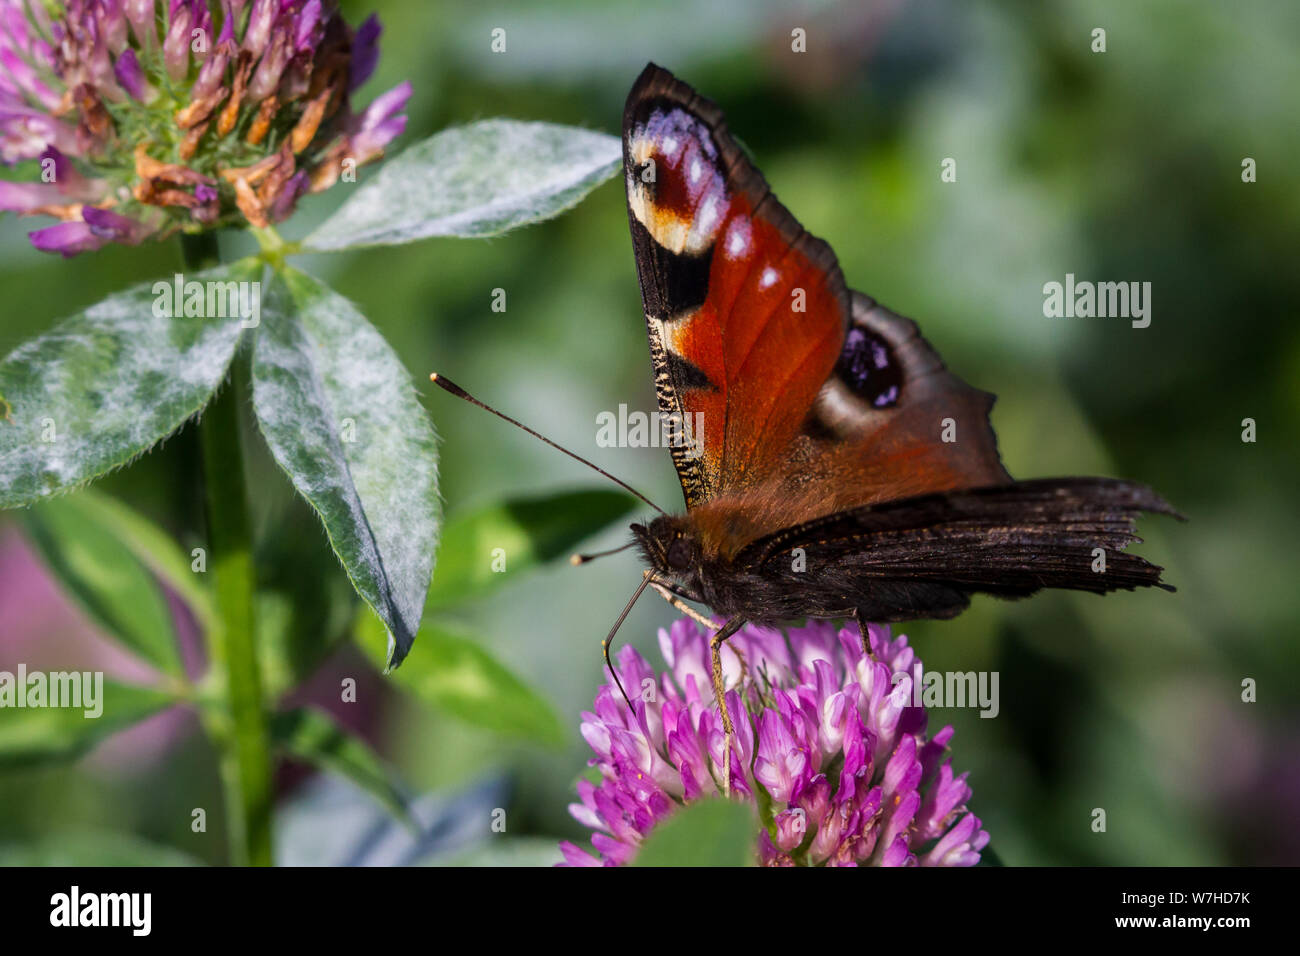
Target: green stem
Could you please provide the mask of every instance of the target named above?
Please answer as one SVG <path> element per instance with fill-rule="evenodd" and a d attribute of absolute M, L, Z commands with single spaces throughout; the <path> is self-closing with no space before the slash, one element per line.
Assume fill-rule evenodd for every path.
<path fill-rule="evenodd" d="M 221 774 L 226 795 L 230 863 L 237 865 L 272 865 L 271 827 L 272 785 L 270 746 L 255 635 L 255 576 L 242 444 L 239 427 L 241 397 L 246 393 L 243 361 L 236 355 L 230 381 L 217 394 L 202 415 L 199 426 L 206 497 L 210 572 L 214 575 L 219 632 L 211 637 L 214 665 L 221 668 L 227 720 L 212 729 L 221 754 Z M 192 270 L 208 267 L 220 261 L 215 236 L 206 234 L 181 238 L 186 267 Z"/>
<path fill-rule="evenodd" d="M 253 227 L 249 230 L 259 243 L 262 259 L 277 271 L 281 271 L 285 264 L 285 258 L 300 251 L 300 241 L 285 241 L 273 227 L 269 226 L 263 229 Z"/>

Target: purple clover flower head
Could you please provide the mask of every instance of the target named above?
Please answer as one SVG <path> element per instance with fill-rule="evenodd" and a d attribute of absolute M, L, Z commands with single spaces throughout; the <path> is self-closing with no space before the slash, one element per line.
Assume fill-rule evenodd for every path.
<path fill-rule="evenodd" d="M 351 93 L 375 68 L 380 27 L 373 15 L 356 31 L 342 20 L 335 0 L 61 0 L 0 0 L 0 161 L 8 165 L 58 155 L 62 161 L 52 180 L 43 162 L 40 181 L 0 184 L 0 210 L 58 218 L 59 224 L 30 233 L 35 247 L 69 256 L 113 242 L 133 243 L 197 229 L 249 225 L 262 229 L 293 214 L 300 196 L 330 188 L 349 164 L 360 165 L 381 157 L 387 144 L 403 131 L 410 84 L 402 84 L 359 113 L 352 110 Z"/>
<path fill-rule="evenodd" d="M 966 805 L 972 793 L 964 774 L 955 775 L 946 756 L 953 731 L 949 725 L 928 738 L 926 709 L 912 704 L 912 685 L 921 665 L 903 635 L 891 640 L 888 627 L 869 626 L 870 656 L 863 653 L 858 629 L 814 621 L 786 632 L 748 625 L 723 646 L 726 703 L 736 732 L 732 755 L 731 797 L 752 803 L 762 823 L 754 858 L 763 865 L 973 866 L 990 838 Z M 712 689 L 707 635 L 693 621 L 683 618 L 659 635 L 668 670 L 658 675 L 633 647 L 619 653 L 618 676 L 634 701 L 631 713 L 611 680 L 597 691 L 593 711 L 582 714 L 581 733 L 592 749 L 599 782 L 580 781 L 571 814 L 592 831 L 591 852 L 568 842 L 561 844 L 565 866 L 619 865 L 630 861 L 655 825 L 685 803 L 722 793 L 724 732 Z"/>

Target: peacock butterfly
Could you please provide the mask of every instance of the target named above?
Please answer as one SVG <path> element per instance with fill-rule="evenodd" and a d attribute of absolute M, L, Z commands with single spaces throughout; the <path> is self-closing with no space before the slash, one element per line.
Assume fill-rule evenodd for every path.
<path fill-rule="evenodd" d="M 638 77 L 625 104 L 622 135 L 628 213 L 660 413 L 677 422 L 704 422 L 702 433 L 671 447 L 687 510 L 631 527 L 649 569 L 606 640 L 604 648 L 647 585 L 715 631 L 711 644 L 714 688 L 728 740 L 724 752 L 730 764 L 732 732 L 722 684 L 720 645 L 747 622 L 774 625 L 800 618 L 855 619 L 865 635 L 866 623 L 953 617 L 966 608 L 975 592 L 1016 599 L 1048 587 L 1103 593 L 1151 585 L 1172 591 L 1160 578 L 1161 568 L 1123 550 L 1136 541 L 1134 521 L 1143 511 L 1177 514 L 1159 495 L 1141 484 L 1106 478 L 1012 479 L 1000 459 L 988 415 L 995 398 L 951 374 L 912 321 L 847 287 L 830 245 L 803 230 L 729 134 L 719 107 L 652 63 Z M 682 601 L 704 604 L 726 620 L 720 628 Z M 1094 570 L 1097 548 L 1105 553 L 1104 571 Z M 443 387 L 469 399 L 461 389 L 435 376 Z"/>
<path fill-rule="evenodd" d="M 1122 550 L 1135 541 L 1134 520 L 1143 511 L 1175 513 L 1163 499 L 1145 486 L 1107 478 L 1012 479 L 1001 462 L 988 416 L 994 398 L 950 373 L 912 321 L 847 287 L 831 247 L 803 230 L 732 138 L 719 108 L 668 72 L 650 63 L 631 88 L 623 118 L 623 150 L 628 212 L 660 411 L 705 424 L 699 453 L 680 443 L 672 451 L 686 503 L 685 515 L 661 516 L 632 530 L 651 571 L 644 583 L 708 606 L 727 620 L 713 638 L 715 677 L 718 645 L 747 622 L 774 624 L 805 617 L 881 622 L 954 617 L 976 592 L 1017 599 L 1048 587 L 1104 592 L 1150 585 L 1174 590 L 1160 580 L 1160 568 Z M 1096 547 L 1106 554 L 1105 572 L 1094 571 Z"/>

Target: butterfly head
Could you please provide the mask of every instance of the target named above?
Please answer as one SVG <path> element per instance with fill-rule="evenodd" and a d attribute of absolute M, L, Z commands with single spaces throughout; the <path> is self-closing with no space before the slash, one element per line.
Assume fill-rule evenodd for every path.
<path fill-rule="evenodd" d="M 635 524 L 631 526 L 645 560 L 662 578 L 684 582 L 692 580 L 701 560 L 701 549 L 686 519 L 680 516 L 663 515 L 654 519 L 647 525 Z"/>

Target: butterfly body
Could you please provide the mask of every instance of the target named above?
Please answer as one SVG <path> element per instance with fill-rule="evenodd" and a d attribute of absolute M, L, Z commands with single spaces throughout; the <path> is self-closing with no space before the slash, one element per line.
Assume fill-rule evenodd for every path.
<path fill-rule="evenodd" d="M 955 616 L 980 592 L 1015 599 L 1047 587 L 1104 592 L 1161 584 L 1159 568 L 1123 550 L 1137 539 L 1133 522 L 1142 511 L 1174 512 L 1158 495 L 1141 485 L 1105 478 L 1013 480 L 1001 462 L 988 416 L 994 399 L 951 373 L 912 321 L 847 287 L 831 247 L 807 233 L 780 203 L 729 134 L 719 108 L 652 63 L 632 87 L 624 114 L 623 145 L 629 217 L 660 411 L 671 419 L 703 422 L 703 434 L 671 449 L 687 506 L 685 515 L 663 516 L 631 529 L 657 585 L 728 618 L 770 624 L 808 617 L 884 622 Z"/>

